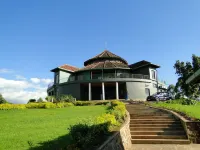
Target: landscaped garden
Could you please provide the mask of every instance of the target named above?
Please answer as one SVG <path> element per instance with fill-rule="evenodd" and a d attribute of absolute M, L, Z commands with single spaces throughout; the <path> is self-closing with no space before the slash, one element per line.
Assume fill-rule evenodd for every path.
<path fill-rule="evenodd" d="M 157 107 L 169 109 L 177 112 L 189 119 L 194 120 L 200 120 L 200 102 L 196 101 L 197 100 L 185 99 L 180 99 L 176 100 L 172 100 L 164 102 L 148 103 L 149 104 L 152 106 Z"/>
<path fill-rule="evenodd" d="M 32 150 L 43 149 L 86 149 L 87 146 L 90 150 L 102 143 L 114 130 L 118 129 L 120 125 L 123 121 L 125 114 L 125 107 L 123 103 L 116 101 L 108 102 L 87 102 L 65 103 L 33 103 L 17 105 L 18 104 L 1 104 L 0 107 L 0 149 L 13 150 L 22 150 L 28 149 Z"/>

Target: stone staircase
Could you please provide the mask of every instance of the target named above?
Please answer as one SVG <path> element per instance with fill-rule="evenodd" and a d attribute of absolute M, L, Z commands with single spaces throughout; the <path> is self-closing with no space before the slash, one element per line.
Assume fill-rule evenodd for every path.
<path fill-rule="evenodd" d="M 144 105 L 145 104 L 131 104 L 127 105 L 127 107 L 128 112 L 129 110 L 130 116 L 130 128 L 132 139 L 132 143 L 135 144 L 189 144 L 190 142 L 180 121 L 180 120 L 176 119 L 173 115 L 161 110 L 152 108 Z"/>

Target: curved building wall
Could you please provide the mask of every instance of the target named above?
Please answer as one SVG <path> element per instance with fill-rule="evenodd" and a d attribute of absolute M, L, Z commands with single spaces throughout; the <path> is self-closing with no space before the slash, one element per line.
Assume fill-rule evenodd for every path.
<path fill-rule="evenodd" d="M 134 100 L 141 100 L 145 101 L 147 97 L 148 96 L 153 94 L 157 92 L 157 88 L 152 84 L 156 84 L 153 82 L 148 83 L 146 82 L 126 82 L 127 90 L 128 94 L 128 98 Z"/>

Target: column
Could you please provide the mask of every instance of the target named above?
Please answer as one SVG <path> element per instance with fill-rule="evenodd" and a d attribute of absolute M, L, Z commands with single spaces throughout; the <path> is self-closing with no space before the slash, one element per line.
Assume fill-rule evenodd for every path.
<path fill-rule="evenodd" d="M 91 83 L 89 83 L 89 93 L 88 91 L 89 95 L 89 102 L 91 99 Z"/>
<path fill-rule="evenodd" d="M 105 91 L 104 82 L 102 82 L 102 99 L 105 100 Z"/>
<path fill-rule="evenodd" d="M 116 82 L 116 99 L 119 99 L 119 93 L 118 86 L 118 82 Z"/>

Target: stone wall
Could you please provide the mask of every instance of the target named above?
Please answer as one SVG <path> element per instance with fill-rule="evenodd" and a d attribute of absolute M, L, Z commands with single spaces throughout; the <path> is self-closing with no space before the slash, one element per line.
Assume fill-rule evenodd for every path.
<path fill-rule="evenodd" d="M 130 116 L 128 112 L 127 113 L 127 117 L 125 122 L 120 129 L 120 130 L 106 140 L 97 150 L 128 150 L 132 149 L 131 136 L 129 125 L 130 123 Z"/>

